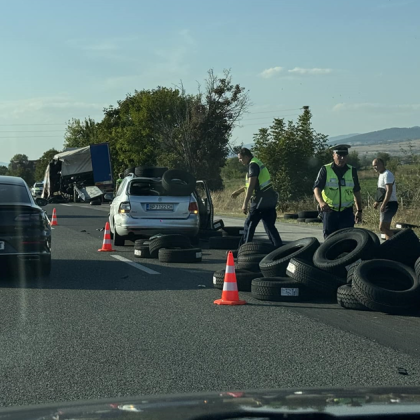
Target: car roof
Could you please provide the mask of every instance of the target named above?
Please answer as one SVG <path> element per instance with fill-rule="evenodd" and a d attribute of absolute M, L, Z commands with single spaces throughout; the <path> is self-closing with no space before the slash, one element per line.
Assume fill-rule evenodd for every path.
<path fill-rule="evenodd" d="M 4 184 L 17 185 L 24 186 L 26 185 L 25 181 L 21 178 L 20 177 L 8 176 L 0 176 L 0 184 Z"/>

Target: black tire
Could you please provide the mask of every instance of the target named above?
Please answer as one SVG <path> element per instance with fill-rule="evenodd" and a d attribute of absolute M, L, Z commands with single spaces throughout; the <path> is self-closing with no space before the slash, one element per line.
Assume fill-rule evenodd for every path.
<path fill-rule="evenodd" d="M 255 242 L 250 242 L 243 244 L 239 249 L 238 253 L 238 257 L 242 255 L 246 255 L 263 254 L 267 255 L 268 254 L 276 249 L 271 243 Z"/>
<path fill-rule="evenodd" d="M 296 221 L 300 223 L 305 223 L 306 219 L 304 218 L 297 218 Z"/>
<path fill-rule="evenodd" d="M 260 272 L 259 264 L 262 259 L 267 255 L 265 254 L 261 254 L 239 255 L 238 253 L 237 264 L 237 268 L 239 269 L 246 270 L 254 272 Z"/>
<path fill-rule="evenodd" d="M 143 245 L 147 243 L 148 246 L 150 242 L 150 240 L 148 239 L 137 239 L 139 240 L 135 240 L 134 245 L 135 250 L 138 247 Z M 140 249 L 139 247 L 138 249 Z"/>
<path fill-rule="evenodd" d="M 157 258 L 158 256 L 159 249 L 163 248 L 167 248 L 169 249 L 174 248 L 178 248 L 187 249 L 191 248 L 191 243 L 188 237 L 184 235 L 174 234 L 169 235 L 164 235 L 151 239 L 149 246 L 150 254 L 152 258 Z"/>
<path fill-rule="evenodd" d="M 416 261 L 414 266 L 415 272 L 418 278 L 420 279 L 420 259 L 419 257 Z"/>
<path fill-rule="evenodd" d="M 319 212 L 317 211 L 300 211 L 302 212 L 298 212 L 298 218 L 308 219 L 309 218 L 317 218 L 319 214 Z"/>
<path fill-rule="evenodd" d="M 318 218 L 306 218 L 305 221 L 305 223 L 322 223 L 322 220 Z"/>
<path fill-rule="evenodd" d="M 298 218 L 298 214 L 294 213 L 285 213 L 283 216 L 284 219 L 296 219 Z"/>
<path fill-rule="evenodd" d="M 188 172 L 181 170 L 176 169 L 172 169 L 165 172 L 162 176 L 162 185 L 165 190 L 172 195 L 177 196 L 187 196 L 191 194 L 195 189 L 196 185 L 196 181 L 193 175 Z M 180 182 L 176 180 L 182 181 Z"/>
<path fill-rule="evenodd" d="M 307 289 L 302 284 L 295 281 L 288 277 L 265 277 L 263 278 L 257 278 L 252 281 L 251 288 L 251 295 L 256 299 L 266 301 L 296 302 L 297 301 L 306 300 L 308 296 Z"/>
<path fill-rule="evenodd" d="M 162 177 L 164 173 L 169 169 L 165 167 L 151 167 L 139 166 L 135 168 L 134 173 L 137 177 L 143 177 L 158 178 Z"/>
<path fill-rule="evenodd" d="M 251 284 L 252 280 L 256 278 L 261 277 L 261 273 L 257 271 L 257 273 L 239 269 L 235 269 L 236 276 L 238 289 L 239 291 L 250 292 L 251 290 Z M 225 274 L 225 270 L 220 270 L 213 273 L 213 287 L 219 289 L 223 289 L 224 278 Z"/>
<path fill-rule="evenodd" d="M 345 279 L 347 276 L 347 269 L 354 263 L 359 260 L 368 260 L 373 258 L 375 249 L 371 237 L 366 231 L 355 229 L 354 231 L 344 232 L 343 234 L 335 235 L 324 242 L 315 252 L 313 260 L 315 266 L 321 269 L 332 273 Z"/>
<path fill-rule="evenodd" d="M 198 236 L 203 240 L 207 240 L 212 237 L 221 237 L 222 235 L 222 233 L 219 229 L 218 231 L 214 230 L 200 230 Z"/>
<path fill-rule="evenodd" d="M 200 239 L 198 235 L 196 236 L 194 236 L 190 237 L 190 242 L 192 246 L 197 247 L 198 247 L 200 243 Z"/>
<path fill-rule="evenodd" d="M 171 249 L 161 248 L 158 253 L 158 257 L 160 262 L 173 263 L 193 263 L 202 261 L 202 251 L 200 248 L 180 249 Z"/>
<path fill-rule="evenodd" d="M 223 229 L 224 225 L 224 224 L 223 220 L 219 219 L 220 220 L 217 220 L 213 222 L 213 226 L 214 230 L 216 230 Z"/>
<path fill-rule="evenodd" d="M 235 236 L 225 236 L 221 237 L 211 237 L 209 240 L 209 249 L 213 249 L 236 250 L 238 248 L 241 237 Z"/>
<path fill-rule="evenodd" d="M 380 240 L 378 236 L 372 231 L 368 229 L 360 228 L 345 228 L 334 232 L 328 236 L 327 240 L 333 237 L 338 234 L 342 234 L 346 232 L 357 230 L 363 230 L 368 233 L 371 238 L 372 239 L 375 246 L 379 246 L 380 244 Z"/>
<path fill-rule="evenodd" d="M 225 225 L 222 229 L 222 235 L 225 236 L 242 236 L 244 232 L 244 227 L 242 226 L 233 226 L 226 227 Z"/>
<path fill-rule="evenodd" d="M 373 310 L 388 313 L 404 313 L 414 308 L 417 308 L 420 300 L 420 284 L 414 270 L 399 262 L 387 260 L 374 260 L 362 262 L 356 269 L 353 276 L 352 288 L 357 299 L 365 306 Z"/>
<path fill-rule="evenodd" d="M 122 236 L 118 235 L 118 234 L 115 228 L 115 231 L 113 235 L 113 242 L 114 246 L 124 246 L 125 244 L 125 238 Z M 115 227 L 115 224 L 114 225 Z"/>
<path fill-rule="evenodd" d="M 315 292 L 325 297 L 334 299 L 336 297 L 337 289 L 341 286 L 345 284 L 344 280 L 330 273 L 321 270 L 313 266 L 306 261 L 300 259 L 292 258 L 287 266 L 286 275 L 303 284 Z"/>
<path fill-rule="evenodd" d="M 362 261 L 357 261 L 354 263 L 349 267 L 348 266 L 347 274 L 346 278 L 348 286 L 349 285 L 353 284 L 352 283 L 354 272 L 357 267 Z"/>
<path fill-rule="evenodd" d="M 134 251 L 134 257 L 139 258 L 151 258 L 149 246 L 149 242 L 145 242 L 144 244 L 140 245 L 136 245 Z"/>
<path fill-rule="evenodd" d="M 131 173 L 135 174 L 133 173 L 135 173 L 135 169 L 134 167 L 131 167 L 127 168 L 124 172 L 124 177 L 128 176 Z"/>
<path fill-rule="evenodd" d="M 413 268 L 416 261 L 420 256 L 420 243 L 419 239 L 412 229 L 401 229 L 392 237 L 381 244 L 377 250 L 376 255 L 378 259 L 385 259 L 400 262 Z"/>
<path fill-rule="evenodd" d="M 342 307 L 347 309 L 360 310 L 365 311 L 370 309 L 359 302 L 355 295 L 351 286 L 349 285 L 342 285 L 337 290 L 337 303 Z"/>
<path fill-rule="evenodd" d="M 300 258 L 304 260 L 311 261 L 315 252 L 320 245 L 318 240 L 313 237 L 309 237 L 298 240 L 282 246 L 269 254 L 260 262 L 260 269 L 264 277 L 284 277 L 286 274 L 286 269 L 289 262 L 292 258 Z"/>

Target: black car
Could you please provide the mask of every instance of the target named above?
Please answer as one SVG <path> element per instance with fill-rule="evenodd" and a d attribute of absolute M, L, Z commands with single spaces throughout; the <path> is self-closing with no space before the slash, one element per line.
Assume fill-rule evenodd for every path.
<path fill-rule="evenodd" d="M 38 275 L 49 276 L 51 269 L 51 229 L 47 214 L 39 207 L 46 205 L 47 201 L 41 198 L 34 200 L 26 183 L 22 178 L 9 176 L 0 176 L 0 261 L 2 266 L 7 263 L 12 268 L 22 269 L 32 265 Z"/>

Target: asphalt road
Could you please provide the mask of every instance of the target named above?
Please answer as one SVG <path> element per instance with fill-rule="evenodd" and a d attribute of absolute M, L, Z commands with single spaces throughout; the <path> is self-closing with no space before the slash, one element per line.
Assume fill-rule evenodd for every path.
<path fill-rule="evenodd" d="M 247 292 L 240 294 L 249 304 L 235 307 L 213 305 L 213 300 L 220 298 L 221 291 L 212 288 L 212 272 L 224 268 L 226 261 L 225 251 L 203 249 L 203 262 L 198 264 L 166 264 L 153 260 L 140 260 L 133 258 L 133 246 L 131 242 L 111 253 L 99 253 L 103 237 L 102 228 L 107 218 L 107 206 L 56 205 L 59 226 L 53 230 L 53 267 L 50 280 L 26 277 L 1 277 L 0 304 L 2 319 L 0 326 L 0 406 L 139 395 L 266 388 L 336 386 L 418 385 L 420 378 L 420 318 L 384 315 L 379 313 L 344 310 L 335 304 L 311 303 L 271 303 L 254 300 Z M 320 228 L 288 224 L 279 224 L 280 233 L 285 241 L 308 236 L 322 237 Z M 224 218 L 226 225 L 237 225 L 242 220 Z M 114 256 L 124 257 L 129 262 L 117 260 Z M 47 211 L 50 216 L 53 208 L 48 205 Z M 265 238 L 259 232 L 257 240 Z M 400 374 L 402 367 L 408 374 Z"/>

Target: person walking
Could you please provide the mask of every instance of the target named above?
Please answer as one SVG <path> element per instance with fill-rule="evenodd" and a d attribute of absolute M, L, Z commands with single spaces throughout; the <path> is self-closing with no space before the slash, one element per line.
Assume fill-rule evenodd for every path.
<path fill-rule="evenodd" d="M 394 234 L 390 227 L 391 225 L 392 219 L 395 215 L 398 209 L 398 204 L 396 191 L 395 178 L 391 171 L 386 169 L 384 161 L 380 158 L 373 159 L 372 165 L 373 169 L 379 174 L 378 179 L 376 199 L 373 206 L 376 210 L 380 203 L 380 221 L 379 228 L 382 233 L 384 233 L 387 240 L 391 238 Z"/>
<path fill-rule="evenodd" d="M 242 208 L 243 213 L 247 216 L 244 225 L 244 231 L 243 236 L 240 241 L 239 246 L 253 240 L 255 230 L 261 219 L 266 232 L 272 244 L 277 248 L 283 244 L 275 224 L 277 218 L 276 207 L 278 199 L 278 194 L 274 191 L 268 169 L 261 161 L 254 157 L 250 150 L 246 148 L 241 148 L 238 154 L 238 158 L 241 163 L 248 166 L 248 170 L 245 181 L 245 186 L 232 193 L 232 199 L 245 192 L 245 196 Z"/>
<path fill-rule="evenodd" d="M 354 227 L 354 223 L 362 223 L 362 208 L 360 186 L 357 173 L 357 169 L 347 164 L 348 158 L 348 150 L 351 146 L 342 144 L 333 147 L 333 162 L 321 167 L 313 187 L 314 194 L 319 206 L 320 212 L 323 222 L 323 229 L 324 239 L 334 232 L 340 229 Z M 353 202 L 356 206 L 356 214 L 353 216 Z"/>

